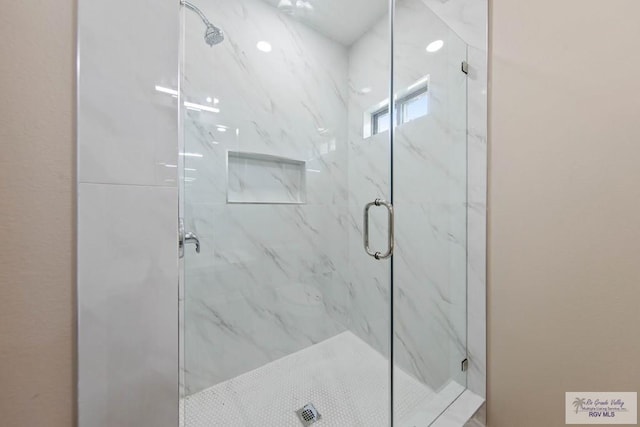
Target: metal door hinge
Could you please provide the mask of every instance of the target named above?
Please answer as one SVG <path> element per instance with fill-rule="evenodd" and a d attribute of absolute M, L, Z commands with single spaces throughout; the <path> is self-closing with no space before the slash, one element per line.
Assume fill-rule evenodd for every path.
<path fill-rule="evenodd" d="M 461 66 L 461 71 L 466 74 L 468 75 L 469 71 L 469 65 L 467 61 L 462 61 Z"/>
<path fill-rule="evenodd" d="M 468 358 L 465 358 L 461 363 L 461 371 L 466 372 L 468 369 L 469 362 Z"/>

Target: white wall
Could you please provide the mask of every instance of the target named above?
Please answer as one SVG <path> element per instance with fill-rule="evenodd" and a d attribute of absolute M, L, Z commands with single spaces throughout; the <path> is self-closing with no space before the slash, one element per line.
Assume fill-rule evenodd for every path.
<path fill-rule="evenodd" d="M 0 422 L 3 427 L 41 426 L 66 427 L 75 425 L 75 157 L 75 0 L 52 2 L 5 2 L 0 13 L 0 142 L 0 232 L 4 242 L 0 247 Z"/>
<path fill-rule="evenodd" d="M 640 3 L 633 0 L 603 2 L 594 0 L 536 1 L 493 0 L 491 23 L 489 225 L 489 359 L 488 420 L 491 427 L 565 426 L 565 391 L 638 391 L 640 380 L 640 340 L 638 335 L 640 290 L 640 228 L 637 221 L 640 216 L 640 154 L 638 113 L 640 109 L 640 60 L 636 54 L 640 37 Z"/>
<path fill-rule="evenodd" d="M 178 2 L 79 1 L 79 19 L 78 182 L 78 325 L 79 425 L 84 426 L 129 426 L 134 425 L 177 426 L 178 417 L 177 236 L 177 195 L 176 170 L 167 169 L 164 164 L 177 162 L 177 110 L 175 105 L 156 93 L 154 85 L 177 85 L 178 31 Z"/>

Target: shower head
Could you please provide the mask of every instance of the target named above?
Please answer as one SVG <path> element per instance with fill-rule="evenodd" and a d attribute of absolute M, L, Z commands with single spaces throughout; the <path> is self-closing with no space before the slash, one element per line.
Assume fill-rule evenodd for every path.
<path fill-rule="evenodd" d="M 181 0 L 181 4 L 194 12 L 199 15 L 201 19 L 206 26 L 204 38 L 206 43 L 211 46 L 221 43 L 224 39 L 224 34 L 221 29 L 215 26 L 209 21 L 201 10 L 191 3 L 185 0 Z"/>
<path fill-rule="evenodd" d="M 207 26 L 204 37 L 207 44 L 211 46 L 221 43 L 224 39 L 224 35 L 222 31 L 217 27 L 209 23 Z"/>

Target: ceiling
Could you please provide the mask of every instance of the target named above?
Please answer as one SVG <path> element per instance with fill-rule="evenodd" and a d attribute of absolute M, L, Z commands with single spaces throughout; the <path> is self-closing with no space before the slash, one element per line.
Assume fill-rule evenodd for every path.
<path fill-rule="evenodd" d="M 349 46 L 358 39 L 377 22 L 388 13 L 388 0 L 305 0 L 313 6 L 313 10 L 300 10 L 295 7 L 296 0 L 290 0 L 294 5 L 294 18 L 313 28 L 327 37 L 344 45 Z M 276 8 L 280 0 L 262 0 Z"/>

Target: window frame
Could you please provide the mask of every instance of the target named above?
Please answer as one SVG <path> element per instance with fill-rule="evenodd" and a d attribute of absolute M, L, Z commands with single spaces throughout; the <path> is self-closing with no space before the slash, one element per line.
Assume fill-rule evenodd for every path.
<path fill-rule="evenodd" d="M 399 125 L 407 123 L 413 120 L 406 120 L 405 109 L 404 107 L 411 101 L 419 97 L 428 93 L 428 89 L 427 85 L 422 86 L 417 89 L 409 93 L 396 101 L 397 120 Z M 424 115 L 428 115 L 428 94 L 427 97 L 427 113 Z M 418 116 L 423 117 L 424 116 Z"/>
<path fill-rule="evenodd" d="M 404 107 L 411 101 L 423 95 L 427 94 L 427 110 L 428 108 L 428 94 L 429 90 L 427 82 L 426 80 L 423 84 L 413 90 L 409 91 L 402 96 L 396 99 L 395 103 L 396 105 L 394 123 L 388 123 L 391 125 L 399 126 L 413 120 L 407 120 Z M 379 122 L 381 116 L 389 114 L 389 106 L 387 102 L 383 107 L 375 110 L 370 113 L 370 121 L 371 125 L 370 132 L 370 136 L 372 136 L 386 131 L 390 129 L 379 131 Z"/>
<path fill-rule="evenodd" d="M 385 130 L 379 132 L 379 125 L 380 117 L 384 115 L 389 115 L 389 109 L 388 104 L 382 108 L 372 113 L 371 114 L 371 122 L 372 126 L 371 133 L 372 136 L 385 131 L 389 131 L 389 127 Z M 390 117 L 388 120 L 390 121 Z"/>

